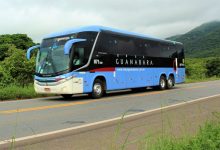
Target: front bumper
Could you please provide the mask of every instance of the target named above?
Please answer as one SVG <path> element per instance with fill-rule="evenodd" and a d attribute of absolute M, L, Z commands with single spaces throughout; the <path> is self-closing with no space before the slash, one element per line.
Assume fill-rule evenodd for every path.
<path fill-rule="evenodd" d="M 68 79 L 63 79 L 57 82 L 40 82 L 36 80 L 35 79 L 34 85 L 35 91 L 40 94 L 74 94 L 83 93 L 83 78 L 72 78 Z"/>

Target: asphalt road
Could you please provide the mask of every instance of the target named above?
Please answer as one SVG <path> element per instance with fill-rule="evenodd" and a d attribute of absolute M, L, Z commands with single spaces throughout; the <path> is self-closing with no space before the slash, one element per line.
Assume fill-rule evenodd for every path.
<path fill-rule="evenodd" d="M 59 97 L 51 98 L 46 98 L 30 100 L 13 101 L 3 102 L 0 103 L 0 139 L 1 143 L 14 137 L 20 139 L 18 138 L 29 136 L 35 136 L 44 133 L 87 125 L 93 123 L 118 117 L 122 116 L 123 114 L 127 115 L 141 113 L 146 111 L 177 104 L 181 104 L 192 101 L 196 99 L 207 97 L 220 94 L 220 81 L 212 81 L 203 83 L 185 84 L 177 85 L 174 89 L 170 90 L 162 91 L 147 90 L 146 92 L 134 93 L 127 91 L 109 94 L 105 97 L 97 100 L 91 99 L 85 95 L 75 96 L 69 100 L 65 100 Z M 214 108 L 220 111 L 219 98 L 220 97 L 214 98 L 207 104 L 213 104 Z M 36 142 L 51 141 L 44 136 L 43 136 Z M 79 137 L 82 141 L 77 140 L 79 145 L 85 145 L 90 142 L 84 141 Z M 61 137 L 68 138 L 70 132 L 62 132 L 66 134 L 61 134 Z M 76 129 L 75 130 L 78 134 L 84 131 L 84 128 Z M 93 125 L 97 131 L 99 125 Z M 52 133 L 49 137 L 55 139 Z M 200 107 L 200 116 L 203 112 Z M 90 137 L 93 139 L 91 134 L 85 137 Z M 60 140 L 64 138 L 56 138 Z M 92 147 L 86 147 L 89 149 Z M 37 148 L 39 148 L 38 144 Z"/>

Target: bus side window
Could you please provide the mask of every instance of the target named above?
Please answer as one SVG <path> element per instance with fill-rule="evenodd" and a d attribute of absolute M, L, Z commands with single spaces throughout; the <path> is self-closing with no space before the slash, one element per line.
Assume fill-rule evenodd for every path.
<path fill-rule="evenodd" d="M 99 38 L 99 42 L 98 40 L 97 45 L 95 49 L 95 55 L 99 56 L 101 54 L 115 54 L 115 46 L 117 43 L 117 42 L 112 34 L 108 33 L 102 32 Z"/>
<path fill-rule="evenodd" d="M 149 57 L 150 57 L 150 53 L 151 45 L 149 41 L 148 40 L 144 40 L 143 43 L 144 48 L 143 49 L 143 55 Z"/>
<path fill-rule="evenodd" d="M 135 45 L 135 49 L 133 51 L 137 53 L 134 54 L 133 52 L 133 55 L 142 56 L 146 56 L 147 54 L 147 49 L 148 45 L 144 40 L 137 38 L 135 38 L 134 41 Z"/>
<path fill-rule="evenodd" d="M 76 47 L 83 49 L 83 50 L 78 51 L 82 53 L 79 53 L 80 58 L 81 56 L 82 62 L 83 65 L 87 63 L 89 59 L 93 45 L 96 38 L 97 34 L 96 32 L 81 32 L 79 33 L 78 33 L 76 38 L 85 39 L 86 39 L 86 42 L 81 42 L 75 45 L 77 45 Z"/>
<path fill-rule="evenodd" d="M 161 43 L 160 46 L 160 57 L 163 58 L 172 58 L 172 55 L 173 51 L 172 53 L 173 50 L 171 45 L 165 43 Z"/>
<path fill-rule="evenodd" d="M 171 52 L 171 58 L 177 58 L 178 57 L 178 53 L 177 48 L 174 44 L 174 47 L 173 45 L 171 50 L 172 54 Z"/>
<path fill-rule="evenodd" d="M 148 41 L 150 45 L 150 49 L 149 47 L 147 51 L 149 57 L 159 57 L 160 49 L 158 44 L 160 43 L 153 41 L 148 40 L 150 41 Z"/>
<path fill-rule="evenodd" d="M 73 64 L 79 66 L 79 65 L 83 65 L 84 57 L 84 48 L 75 48 L 73 59 Z"/>
<path fill-rule="evenodd" d="M 184 59 L 184 50 L 183 46 L 178 46 L 178 58 L 180 59 Z"/>
<path fill-rule="evenodd" d="M 115 49 L 116 49 L 116 53 L 120 55 L 136 55 L 135 52 L 136 52 L 135 48 L 135 44 L 133 39 L 130 37 L 125 37 L 118 35 L 115 38 L 115 39 L 117 42 Z"/>

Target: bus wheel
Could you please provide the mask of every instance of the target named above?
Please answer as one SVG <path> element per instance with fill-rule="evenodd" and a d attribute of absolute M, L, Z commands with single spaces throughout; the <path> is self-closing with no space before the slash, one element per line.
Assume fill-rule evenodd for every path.
<path fill-rule="evenodd" d="M 162 90 L 166 89 L 167 85 L 167 82 L 165 77 L 163 76 L 160 77 L 159 85 L 159 89 Z"/>
<path fill-rule="evenodd" d="M 72 96 L 72 94 L 61 94 L 61 96 L 65 99 L 70 99 Z"/>
<path fill-rule="evenodd" d="M 173 88 L 174 84 L 175 84 L 174 79 L 174 77 L 173 76 L 169 76 L 168 80 L 167 81 L 167 88 L 169 89 Z"/>
<path fill-rule="evenodd" d="M 104 94 L 105 93 L 104 90 L 104 84 L 102 80 L 98 79 L 97 78 L 94 82 L 93 87 L 92 91 L 93 90 L 91 94 L 92 98 L 101 98 Z"/>

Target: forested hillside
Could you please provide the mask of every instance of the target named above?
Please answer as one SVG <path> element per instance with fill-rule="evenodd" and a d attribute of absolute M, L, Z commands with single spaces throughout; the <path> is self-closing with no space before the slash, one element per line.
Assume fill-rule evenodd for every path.
<path fill-rule="evenodd" d="M 185 34 L 181 35 L 177 35 L 166 39 L 182 42 L 184 44 L 186 52 L 186 57 L 202 57 L 200 58 L 209 57 L 213 57 L 220 56 L 220 21 L 216 21 L 212 22 L 206 23 L 198 27 Z"/>

